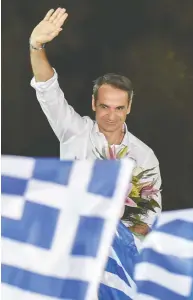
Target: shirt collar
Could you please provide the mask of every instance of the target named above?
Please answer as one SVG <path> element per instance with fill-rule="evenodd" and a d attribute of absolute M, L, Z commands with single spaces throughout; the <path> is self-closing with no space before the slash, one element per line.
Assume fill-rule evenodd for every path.
<path fill-rule="evenodd" d="M 124 123 L 123 126 L 125 133 L 124 137 L 120 145 L 121 146 L 128 146 L 128 131 L 126 123 Z M 103 134 L 103 133 L 100 132 L 99 129 L 97 122 L 95 120 L 94 124 L 94 128 L 93 128 L 95 133 L 97 133 L 99 135 L 103 136 L 105 138 Z"/>

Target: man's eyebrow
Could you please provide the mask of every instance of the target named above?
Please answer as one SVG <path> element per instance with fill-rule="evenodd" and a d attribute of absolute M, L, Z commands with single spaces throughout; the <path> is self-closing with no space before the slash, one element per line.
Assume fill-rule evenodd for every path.
<path fill-rule="evenodd" d="M 106 104 L 102 103 L 99 103 L 98 106 L 102 105 L 107 107 L 120 108 L 124 108 L 125 106 L 126 105 L 117 106 L 113 107 L 115 106 L 110 106 Z"/>
<path fill-rule="evenodd" d="M 109 106 L 103 103 L 99 103 L 98 106 L 102 106 L 100 105 L 104 106 L 109 107 Z"/>
<path fill-rule="evenodd" d="M 119 109 L 123 109 L 127 106 L 124 105 L 118 106 L 110 106 L 106 104 L 102 103 L 100 103 L 96 106 L 100 106 L 103 107 L 101 106 L 108 108 Z"/>

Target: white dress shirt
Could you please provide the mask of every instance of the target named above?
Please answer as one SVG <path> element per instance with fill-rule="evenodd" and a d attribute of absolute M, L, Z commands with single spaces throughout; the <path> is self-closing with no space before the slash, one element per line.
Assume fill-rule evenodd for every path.
<path fill-rule="evenodd" d="M 37 98 L 40 104 L 42 109 L 48 120 L 60 143 L 60 159 L 93 159 L 100 158 L 99 152 L 102 154 L 104 150 L 108 147 L 108 143 L 104 135 L 99 131 L 97 123 L 89 117 L 82 117 L 68 104 L 60 87 L 58 81 L 58 76 L 55 70 L 52 78 L 45 82 L 36 82 L 34 77 L 31 82 L 31 85 L 36 91 Z M 136 162 L 136 166 L 145 169 L 156 168 L 157 178 L 156 188 L 160 189 L 161 183 L 161 179 L 159 167 L 159 163 L 152 149 L 128 131 L 125 123 L 125 135 L 121 144 L 115 146 L 117 152 L 123 147 L 128 145 L 129 157 L 133 158 Z M 148 223 L 150 227 L 155 219 L 156 214 L 151 211 L 148 216 L 144 221 Z M 161 196 L 160 192 L 157 201 L 161 206 Z M 157 209 L 157 213 L 159 213 L 161 209 Z"/>

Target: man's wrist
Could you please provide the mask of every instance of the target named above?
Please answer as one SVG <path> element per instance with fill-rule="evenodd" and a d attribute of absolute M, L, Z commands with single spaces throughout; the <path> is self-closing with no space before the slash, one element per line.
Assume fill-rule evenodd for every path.
<path fill-rule="evenodd" d="M 37 50 L 41 50 L 45 48 L 45 43 L 40 43 L 33 40 L 32 40 L 31 36 L 29 40 L 30 49 Z"/>

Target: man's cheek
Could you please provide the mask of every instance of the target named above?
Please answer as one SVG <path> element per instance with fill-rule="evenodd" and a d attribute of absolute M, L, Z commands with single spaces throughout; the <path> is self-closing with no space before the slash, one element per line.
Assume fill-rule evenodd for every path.
<path fill-rule="evenodd" d="M 125 121 L 126 117 L 125 115 L 121 115 L 120 117 L 120 121 L 123 122 Z"/>

